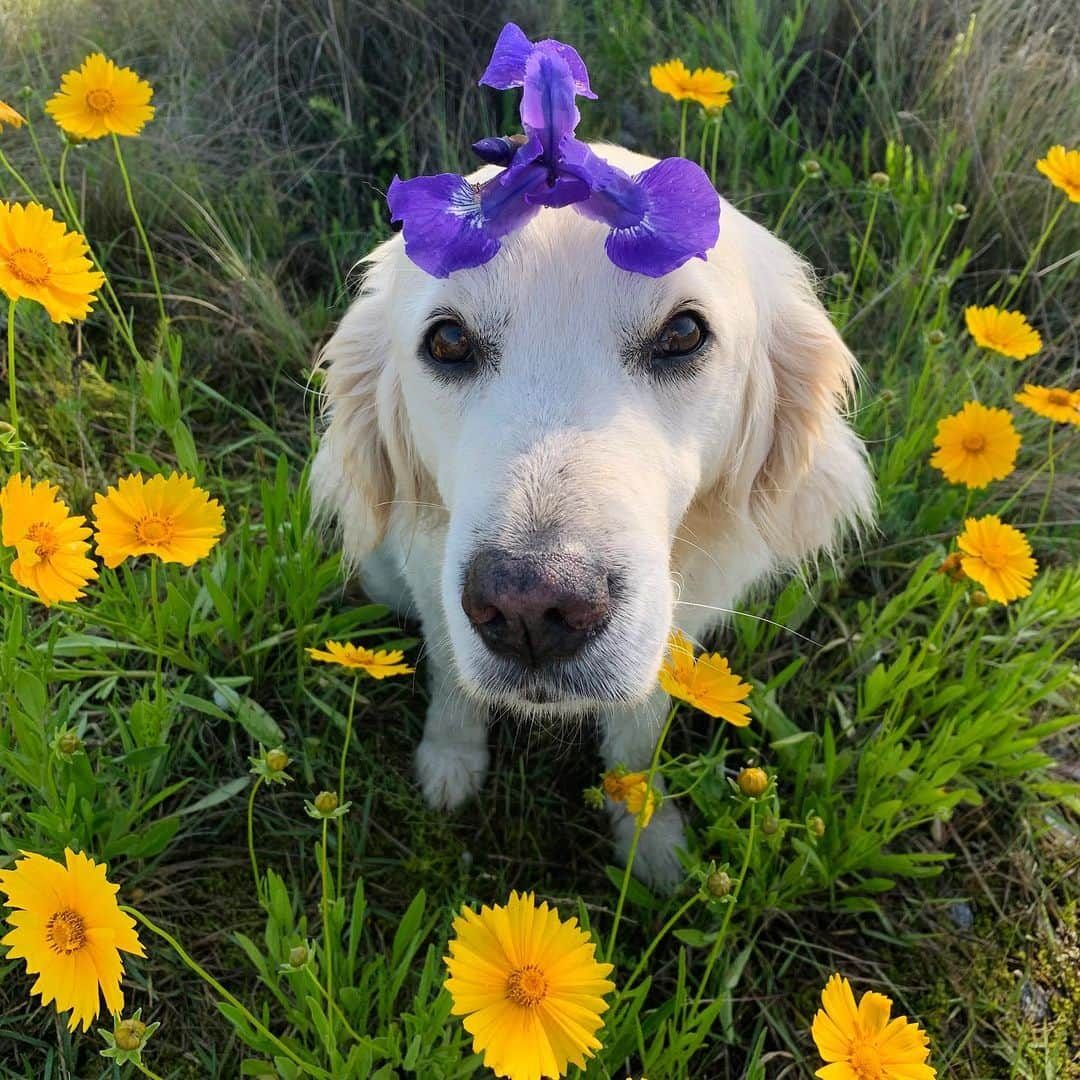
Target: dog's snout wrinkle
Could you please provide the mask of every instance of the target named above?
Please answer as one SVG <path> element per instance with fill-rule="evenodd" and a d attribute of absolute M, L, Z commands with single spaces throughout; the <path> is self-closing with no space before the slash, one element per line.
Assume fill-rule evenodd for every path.
<path fill-rule="evenodd" d="M 608 575 L 598 563 L 583 556 L 559 552 L 530 552 L 521 556 L 488 547 L 479 551 L 469 564 L 460 602 L 472 626 L 491 651 L 535 668 L 554 660 L 572 657 L 602 628 L 608 617 L 610 602 Z"/>

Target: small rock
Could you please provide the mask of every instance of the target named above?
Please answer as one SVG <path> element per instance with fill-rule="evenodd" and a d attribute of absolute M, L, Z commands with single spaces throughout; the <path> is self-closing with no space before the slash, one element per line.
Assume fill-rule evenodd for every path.
<path fill-rule="evenodd" d="M 959 929 L 966 931 L 972 928 L 974 920 L 974 916 L 971 906 L 965 902 L 959 902 L 948 907 L 947 912 L 950 918 Z"/>

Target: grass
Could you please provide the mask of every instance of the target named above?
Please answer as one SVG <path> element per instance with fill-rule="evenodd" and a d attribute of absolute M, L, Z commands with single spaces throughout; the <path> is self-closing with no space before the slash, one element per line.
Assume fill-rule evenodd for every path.
<path fill-rule="evenodd" d="M 1 97 L 34 116 L 53 176 L 61 142 L 39 109 L 61 74 L 97 46 L 153 81 L 158 116 L 124 151 L 160 270 L 172 334 L 161 333 L 147 267 L 112 156 L 98 143 L 72 149 L 67 172 L 83 221 L 133 327 L 137 361 L 116 322 L 99 313 L 68 334 L 24 304 L 17 315 L 20 429 L 33 475 L 56 481 L 77 513 L 124 470 L 188 467 L 227 507 L 228 537 L 191 572 L 163 574 L 167 703 L 152 695 L 156 640 L 143 565 L 106 574 L 75 613 L 0 598 L 0 848 L 58 853 L 69 842 L 107 861 L 125 900 L 168 930 L 243 1003 L 314 1060 L 328 1061 L 315 1007 L 324 947 L 319 831 L 302 804 L 336 782 L 352 680 L 306 663 L 302 648 L 330 637 L 416 647 L 414 635 L 342 581 L 338 556 L 312 528 L 303 475 L 318 430 L 309 359 L 345 308 L 352 263 L 389 230 L 382 194 L 392 176 L 461 168 L 475 136 L 514 128 L 512 103 L 473 86 L 504 17 L 577 45 L 601 99 L 586 112 L 584 133 L 660 154 L 675 149 L 679 109 L 648 87 L 648 64 L 674 56 L 739 73 L 732 103 L 721 117 L 717 186 L 740 207 L 779 231 L 819 269 L 823 297 L 863 365 L 866 379 L 852 419 L 871 448 L 880 496 L 880 527 L 834 563 L 748 598 L 718 644 L 755 687 L 753 727 L 737 735 L 680 712 L 663 764 L 672 790 L 690 792 L 693 865 L 748 869 L 736 906 L 698 900 L 649 957 L 646 985 L 613 1008 L 592 1077 L 805 1077 L 818 1065 L 807 1028 L 830 971 L 883 990 L 931 1032 L 938 1075 L 967 1078 L 1077 1076 L 1077 644 L 1076 433 L 1058 429 L 1053 487 L 1045 463 L 1046 422 L 1015 409 L 1024 444 L 1016 473 L 969 500 L 926 464 L 937 420 L 971 397 L 1008 407 L 1019 380 L 1075 386 L 1077 213 L 1068 207 L 1013 299 L 1042 331 L 1045 348 L 1023 367 L 969 347 L 960 314 L 965 304 L 1002 301 L 1061 201 L 1032 162 L 1078 129 L 1080 106 L 1070 91 L 1077 32 L 1065 3 L 949 5 L 606 2 L 482 7 L 221 3 L 124 9 L 15 0 L 0 17 Z M 511 888 L 534 889 L 607 937 L 619 890 L 604 819 L 581 801 L 599 771 L 586 730 L 553 742 L 503 724 L 494 730 L 492 778 L 480 797 L 450 821 L 425 809 L 410 775 L 426 702 L 421 678 L 361 684 L 349 768 L 344 892 L 327 905 L 327 923 L 346 928 L 333 961 L 350 1038 L 336 1075 L 483 1075 L 438 985 L 451 914 L 463 903 L 502 901 Z M 126 999 L 162 1025 L 145 1054 L 161 1077 L 257 1075 L 271 1069 L 262 1038 L 155 938 L 147 960 L 132 964 Z M 935 572 L 965 513 L 998 512 L 1029 534 L 1042 568 L 1031 597 L 1008 608 L 970 606 L 966 592 Z M 22 963 L 0 967 L 0 1070 L 13 1077 L 121 1075 L 98 1055 L 98 1037 L 75 1038 L 29 999 Z M 693 887 L 669 902 L 631 886 L 615 960 L 624 980 Z M 291 785 L 262 785 L 254 802 L 255 853 L 268 890 L 265 909 L 255 897 L 247 843 L 248 757 L 281 741 L 292 754 Z M 748 844 L 749 803 L 733 797 L 724 774 L 753 758 L 778 778 L 754 814 L 773 816 L 777 829 Z M 4 130 L 0 148 L 44 192 L 44 176 L 23 134 Z M 291 947 L 310 940 L 316 959 L 299 976 L 278 972 Z M 729 927 L 714 974 L 694 1008 L 710 948 L 726 915 Z M 67 761 L 50 744 L 70 730 L 85 747 Z M 883 194 L 866 183 L 877 170 L 890 177 Z M 810 157 L 822 165 L 820 180 L 799 169 Z"/>

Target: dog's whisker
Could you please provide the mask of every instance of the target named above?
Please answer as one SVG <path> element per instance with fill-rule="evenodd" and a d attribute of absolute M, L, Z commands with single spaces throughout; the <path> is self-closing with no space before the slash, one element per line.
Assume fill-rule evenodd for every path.
<path fill-rule="evenodd" d="M 822 648 L 820 643 L 806 635 L 778 621 L 748 612 L 724 607 L 678 600 L 674 602 L 680 606 L 704 609 L 723 614 L 746 617 L 752 620 L 775 626 L 812 645 L 816 648 Z"/>

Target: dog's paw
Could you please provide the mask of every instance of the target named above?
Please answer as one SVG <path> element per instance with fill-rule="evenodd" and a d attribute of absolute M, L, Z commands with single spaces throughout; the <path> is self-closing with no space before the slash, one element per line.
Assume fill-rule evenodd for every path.
<path fill-rule="evenodd" d="M 669 802 L 662 802 L 647 827 L 641 832 L 632 869 L 633 874 L 653 890 L 666 895 L 672 893 L 684 879 L 686 875 L 677 851 L 685 846 L 685 825 L 679 809 Z M 614 823 L 617 857 L 624 866 L 627 861 L 634 831 L 634 818 L 623 811 Z"/>
<path fill-rule="evenodd" d="M 483 784 L 490 756 L 486 746 L 476 746 L 454 741 L 425 738 L 419 744 L 416 754 L 416 770 L 425 800 L 432 809 L 454 811 L 470 797 L 478 793 Z"/>

